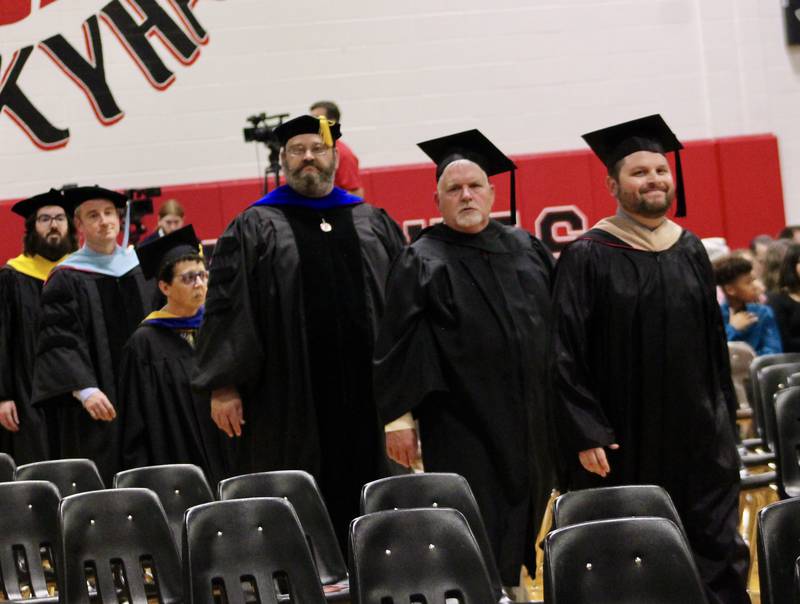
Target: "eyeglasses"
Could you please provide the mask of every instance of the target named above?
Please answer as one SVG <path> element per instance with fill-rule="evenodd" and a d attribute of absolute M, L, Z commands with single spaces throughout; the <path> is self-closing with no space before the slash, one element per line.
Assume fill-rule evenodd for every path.
<path fill-rule="evenodd" d="M 40 215 L 36 218 L 36 222 L 43 225 L 47 224 L 51 224 L 53 222 L 63 224 L 67 222 L 67 217 L 64 213 L 53 216 L 45 214 Z"/>
<path fill-rule="evenodd" d="M 182 283 L 189 285 L 193 285 L 196 281 L 199 278 L 202 283 L 207 283 L 209 275 L 208 271 L 202 270 L 200 271 L 188 271 L 179 275 L 178 276 Z"/>
<path fill-rule="evenodd" d="M 294 157 L 301 157 L 306 155 L 309 150 L 315 156 L 321 156 L 326 154 L 331 148 L 323 144 L 315 144 L 308 149 L 301 145 L 293 145 L 286 148 L 286 153 Z"/>

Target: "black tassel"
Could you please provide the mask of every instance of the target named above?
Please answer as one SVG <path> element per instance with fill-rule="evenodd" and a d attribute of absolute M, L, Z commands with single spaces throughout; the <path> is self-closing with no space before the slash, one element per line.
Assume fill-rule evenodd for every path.
<path fill-rule="evenodd" d="M 517 216 L 516 211 L 516 188 L 515 175 L 516 169 L 512 169 L 510 172 L 510 224 L 515 227 L 516 221 Z"/>
<path fill-rule="evenodd" d="M 675 176 L 676 196 L 677 203 L 675 217 L 686 217 L 686 206 L 684 185 L 681 161 L 680 156 L 680 150 L 675 150 L 675 162 L 676 172 Z"/>

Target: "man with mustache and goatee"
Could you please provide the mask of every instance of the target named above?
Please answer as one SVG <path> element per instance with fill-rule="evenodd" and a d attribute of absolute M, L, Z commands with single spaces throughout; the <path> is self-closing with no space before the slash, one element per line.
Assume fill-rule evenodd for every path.
<path fill-rule="evenodd" d="M 324 118 L 300 116 L 275 129 L 282 147 L 280 157 L 287 184 L 279 187 L 238 215 L 218 240 L 210 266 L 210 281 L 204 321 L 198 336 L 195 386 L 212 393 L 211 413 L 216 425 L 230 436 L 239 436 L 236 473 L 284 469 L 305 469 L 316 478 L 327 503 L 340 544 L 345 547 L 349 523 L 358 513 L 361 485 L 386 473 L 387 460 L 372 390 L 371 359 L 377 322 L 384 306 L 384 285 L 391 262 L 405 244 L 400 230 L 385 212 L 333 185 L 339 155 L 334 144 L 340 135 L 340 126 Z"/>
<path fill-rule="evenodd" d="M 77 248 L 77 239 L 74 227 L 70 219 L 71 209 L 60 191 L 52 189 L 50 191 L 18 202 L 11 209 L 26 220 L 22 254 L 10 260 L 0 270 L 0 426 L 0 450 L 9 454 L 20 464 L 44 460 L 49 458 L 48 438 L 45 419 L 42 410 L 31 407 L 31 395 L 36 342 L 40 317 L 40 298 L 43 284 L 52 268 L 66 256 Z"/>

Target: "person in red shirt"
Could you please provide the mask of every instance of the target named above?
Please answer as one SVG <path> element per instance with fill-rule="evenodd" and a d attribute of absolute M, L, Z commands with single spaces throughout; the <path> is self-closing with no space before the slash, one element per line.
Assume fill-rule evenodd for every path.
<path fill-rule="evenodd" d="M 358 197 L 364 197 L 364 191 L 359 172 L 359 160 L 352 150 L 342 141 L 338 139 L 336 146 L 339 156 L 339 165 L 335 175 L 334 185 L 341 188 Z M 323 116 L 339 124 L 341 115 L 338 105 L 331 101 L 316 101 L 310 108 L 310 114 L 316 117 Z"/>

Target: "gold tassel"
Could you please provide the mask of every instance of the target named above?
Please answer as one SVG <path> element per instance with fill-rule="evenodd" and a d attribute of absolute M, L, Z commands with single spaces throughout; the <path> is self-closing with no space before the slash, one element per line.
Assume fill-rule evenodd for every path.
<path fill-rule="evenodd" d="M 331 132 L 330 127 L 334 125 L 336 121 L 329 120 L 322 116 L 318 117 L 320 124 L 319 134 L 323 140 L 324 144 L 329 147 L 333 147 L 333 143 L 334 144 Z"/>

